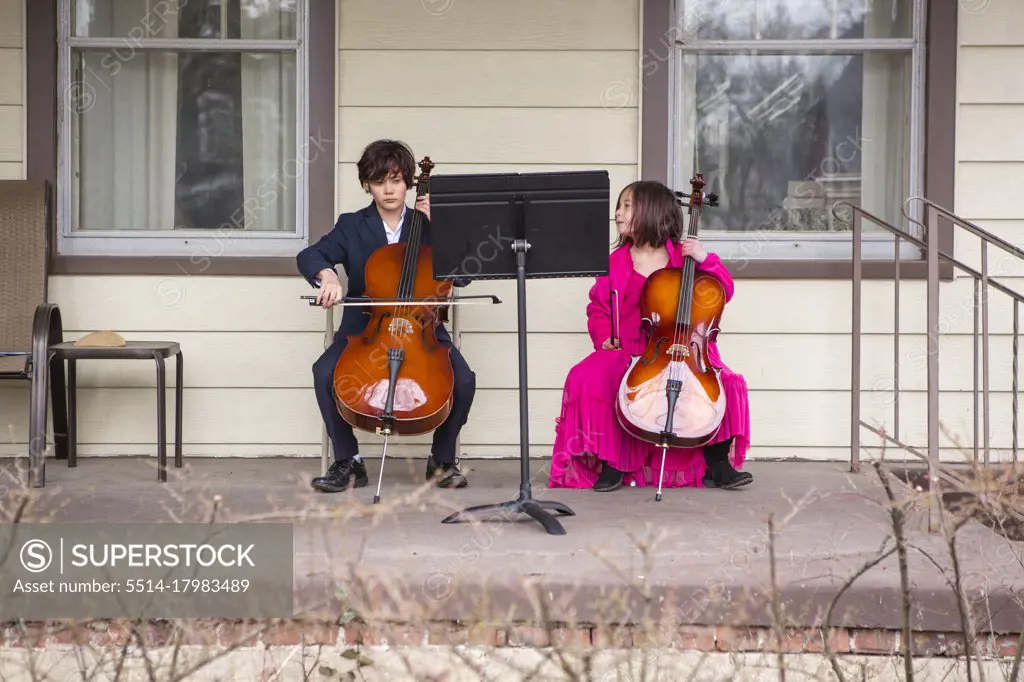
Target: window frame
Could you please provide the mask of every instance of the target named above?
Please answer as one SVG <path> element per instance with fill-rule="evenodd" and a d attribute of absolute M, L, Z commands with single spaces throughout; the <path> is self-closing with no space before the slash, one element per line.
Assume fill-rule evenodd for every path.
<path fill-rule="evenodd" d="M 68 0 L 40 0 L 26 5 L 27 149 L 27 178 L 47 181 L 55 189 L 51 230 L 50 274 L 172 275 L 207 276 L 294 276 L 296 252 L 331 231 L 336 221 L 335 189 L 336 107 L 336 0 L 304 0 L 299 26 L 297 62 L 302 62 L 298 76 L 302 81 L 296 115 L 299 154 L 308 149 L 297 189 L 298 219 L 296 233 L 287 233 L 293 245 L 284 251 L 251 249 L 252 243 L 269 238 L 255 235 L 231 239 L 236 248 L 225 249 L 226 239 L 217 229 L 200 236 L 202 244 L 197 246 L 193 236 L 186 250 L 155 255 L 141 255 L 128 248 L 118 255 L 69 254 L 58 249 L 68 223 L 55 215 L 70 206 L 57 151 L 67 138 L 58 134 L 62 116 L 58 111 L 63 105 L 58 77 L 62 73 L 59 37 L 64 26 L 59 12 L 71 9 Z M 260 51 L 256 41 L 234 41 L 237 50 Z M 140 238 L 160 239 L 151 235 L 126 235 L 117 231 L 107 235 L 126 241 Z M 166 42 L 158 39 L 153 46 L 163 47 Z M 81 39 L 83 43 L 96 44 L 95 39 Z M 173 240 L 180 235 L 162 237 Z"/>
<path fill-rule="evenodd" d="M 758 54 L 777 53 L 780 49 L 805 48 L 801 53 L 845 53 L 884 49 L 911 50 L 912 81 L 920 85 L 911 92 L 911 195 L 924 196 L 952 210 L 954 197 L 956 81 L 942 76 L 956 73 L 956 50 L 930 50 L 929 45 L 957 45 L 957 0 L 915 0 L 915 37 L 874 40 L 709 41 L 685 47 L 685 51 L 748 52 L 757 44 Z M 684 96 L 677 84 L 681 75 L 676 61 L 681 53 L 676 44 L 677 0 L 643 0 L 641 74 L 643 85 L 641 176 L 661 181 L 672 186 L 684 182 L 686 186 L 673 188 L 687 191 L 689 178 L 680 178 L 675 162 L 677 100 Z M 802 240 L 796 232 L 783 236 L 740 238 L 714 237 L 705 241 L 725 259 L 734 277 L 764 279 L 845 279 L 852 276 L 851 258 L 764 258 L 752 254 L 763 252 L 763 244 L 778 241 L 793 245 L 814 241 L 820 244 L 842 240 L 849 244 L 851 236 L 809 235 Z M 893 238 L 865 235 L 863 271 L 866 278 L 890 278 L 896 274 Z M 915 247 L 911 252 L 901 248 L 900 278 L 926 278 L 926 262 Z M 952 224 L 944 222 L 941 227 L 939 246 L 942 251 L 952 255 L 953 237 Z M 949 263 L 940 263 L 940 277 L 951 280 L 954 271 Z"/>
<path fill-rule="evenodd" d="M 306 208 L 308 191 L 305 176 L 301 171 L 295 178 L 295 229 L 290 232 L 225 233 L 220 226 L 214 229 L 128 231 L 108 229 L 74 230 L 72 225 L 76 195 L 73 180 L 73 120 L 75 115 L 63 94 L 72 92 L 73 54 L 80 50 L 116 50 L 125 48 L 130 37 L 77 37 L 72 35 L 73 0 L 58 0 L 58 88 L 63 106 L 58 107 L 58 133 L 57 252 L 69 256 L 171 256 L 187 257 L 192 261 L 223 255 L 226 250 L 234 255 L 242 252 L 257 256 L 279 256 L 294 255 L 307 243 Z M 308 0 L 296 0 L 296 36 L 290 39 L 268 40 L 249 40 L 229 38 L 133 38 L 128 46 L 133 56 L 139 52 L 153 51 L 182 53 L 208 51 L 240 53 L 278 53 L 295 55 L 295 145 L 300 162 L 309 151 L 307 140 L 308 117 L 306 113 L 308 28 Z"/>

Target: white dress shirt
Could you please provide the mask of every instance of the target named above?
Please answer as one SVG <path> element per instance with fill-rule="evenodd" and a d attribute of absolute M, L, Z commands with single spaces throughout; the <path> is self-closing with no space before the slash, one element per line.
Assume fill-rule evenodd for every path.
<path fill-rule="evenodd" d="M 388 244 L 394 244 L 398 242 L 401 236 L 402 229 L 408 206 L 403 204 L 403 211 L 396 227 L 393 231 L 382 218 L 388 242 Z"/>

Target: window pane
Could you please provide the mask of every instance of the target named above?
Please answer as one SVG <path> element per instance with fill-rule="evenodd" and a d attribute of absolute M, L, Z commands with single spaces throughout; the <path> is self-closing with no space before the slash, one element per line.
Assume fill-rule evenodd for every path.
<path fill-rule="evenodd" d="M 913 0 L 682 0 L 677 25 L 683 36 L 707 40 L 794 39 L 823 39 L 896 38 L 912 36 Z"/>
<path fill-rule="evenodd" d="M 142 38 L 194 38 L 267 40 L 296 38 L 296 6 L 299 0 L 73 0 L 71 35 L 78 37 L 112 37 L 125 39 L 125 49 L 133 49 L 133 41 Z"/>
<path fill-rule="evenodd" d="M 302 175 L 302 160 L 296 157 L 295 55 L 275 53 L 144 52 L 126 61 L 111 60 L 110 51 L 91 51 L 73 54 L 72 128 L 71 157 L 73 180 L 74 230 L 209 230 L 227 234 L 245 231 L 295 231 L 296 179 Z"/>
<path fill-rule="evenodd" d="M 676 182 L 686 183 L 694 172 L 703 172 L 710 190 L 720 194 L 720 206 L 702 212 L 701 230 L 827 232 L 849 227 L 831 214 L 836 201 L 846 200 L 896 225 L 902 224 L 902 203 L 909 194 L 909 124 L 910 62 L 908 54 L 879 53 L 866 55 L 801 56 L 713 55 L 683 55 L 681 73 L 679 174 Z"/>

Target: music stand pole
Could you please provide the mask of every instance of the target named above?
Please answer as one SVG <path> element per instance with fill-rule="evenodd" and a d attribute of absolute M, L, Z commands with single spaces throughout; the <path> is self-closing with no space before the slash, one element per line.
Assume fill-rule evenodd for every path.
<path fill-rule="evenodd" d="M 507 520 L 515 514 L 526 514 L 539 522 L 549 535 L 566 535 L 565 529 L 548 510 L 552 510 L 564 515 L 575 516 L 575 512 L 564 503 L 533 499 L 529 467 L 529 452 L 527 359 L 526 292 L 526 253 L 530 247 L 526 239 L 516 239 L 513 243 L 513 249 L 516 253 L 518 302 L 518 332 L 521 477 L 520 491 L 517 499 L 508 502 L 470 507 L 446 517 L 441 523 L 454 523 L 471 514 L 500 512 Z"/>
<path fill-rule="evenodd" d="M 566 532 L 555 515 L 576 516 L 574 511 L 561 502 L 533 499 L 530 477 L 526 279 L 601 276 L 608 272 L 607 224 L 609 200 L 609 183 L 607 170 L 545 173 L 471 174 L 433 177 L 431 191 L 433 267 L 438 276 L 448 279 L 491 280 L 516 280 L 517 292 L 520 435 L 519 439 L 521 479 L 518 496 L 512 501 L 469 507 L 442 520 L 446 525 L 479 514 L 500 514 L 498 520 L 510 522 L 523 513 L 540 523 L 548 534 L 565 536 Z"/>

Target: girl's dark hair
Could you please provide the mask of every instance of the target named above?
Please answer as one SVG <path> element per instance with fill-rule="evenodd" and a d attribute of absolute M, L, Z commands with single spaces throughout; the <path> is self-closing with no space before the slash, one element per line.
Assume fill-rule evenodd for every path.
<path fill-rule="evenodd" d="M 627 236 L 620 235 L 615 245 L 620 246 L 630 242 L 638 246 L 649 246 L 660 247 L 670 240 L 679 241 L 683 236 L 686 230 L 682 212 L 673 192 L 662 183 L 655 181 L 638 181 L 626 186 L 619 195 L 617 206 L 621 205 L 624 195 L 628 192 L 632 194 L 633 214 L 631 226 L 633 233 Z"/>
<path fill-rule="evenodd" d="M 415 159 L 411 150 L 405 143 L 394 140 L 381 139 L 373 142 L 365 148 L 357 165 L 359 180 L 361 185 L 370 182 L 378 182 L 396 173 L 401 175 L 407 187 L 412 187 L 415 168 Z"/>

